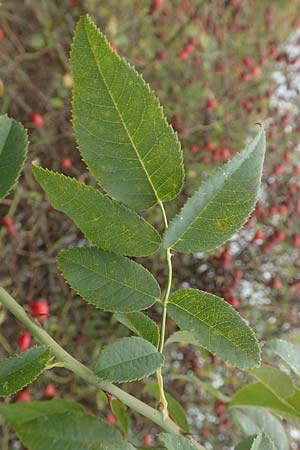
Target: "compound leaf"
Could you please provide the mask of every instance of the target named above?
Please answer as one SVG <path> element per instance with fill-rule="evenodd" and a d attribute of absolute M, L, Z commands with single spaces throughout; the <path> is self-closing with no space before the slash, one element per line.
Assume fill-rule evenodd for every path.
<path fill-rule="evenodd" d="M 110 199 L 91 187 L 81 183 L 71 178 L 58 173 L 47 170 L 37 166 L 33 166 L 32 170 L 35 177 L 47 195 L 53 207 L 69 216 L 91 243 L 100 248 L 124 255 L 133 256 L 146 256 L 155 252 L 160 246 L 160 237 L 156 230 L 141 217 L 124 206 Z"/>
<path fill-rule="evenodd" d="M 254 207 L 257 200 L 260 185 L 265 147 L 265 134 L 263 128 L 252 142 L 242 151 L 207 180 L 186 203 L 180 213 L 171 222 L 165 233 L 163 241 L 164 248 L 171 248 L 180 252 L 204 252 L 215 248 L 227 241 L 232 235 L 240 229 L 247 220 Z"/>
<path fill-rule="evenodd" d="M 164 358 L 150 342 L 138 337 L 128 337 L 119 340 L 104 348 L 97 359 L 95 369 L 96 375 L 102 379 L 119 383 L 137 380 L 145 378 L 156 371 L 164 363 Z"/>
<path fill-rule="evenodd" d="M 19 176 L 27 155 L 28 141 L 27 133 L 21 124 L 10 118 L 6 115 L 1 115 L 0 118 L 0 199 L 4 198 L 9 192 L 16 182 Z"/>
<path fill-rule="evenodd" d="M 0 361 L 0 397 L 4 397 L 14 393 L 31 383 L 43 372 L 47 365 L 50 357 L 50 349 L 46 346 L 37 346 L 19 354 Z"/>
<path fill-rule="evenodd" d="M 67 250 L 61 251 L 58 256 L 58 264 L 66 280 L 75 291 L 85 300 L 89 303 L 99 308 L 109 311 L 129 312 L 142 310 L 151 306 L 156 300 L 160 298 L 160 287 L 150 272 L 149 272 L 141 265 L 129 259 L 119 255 L 94 248 L 75 248 Z"/>
<path fill-rule="evenodd" d="M 226 302 L 221 298 L 203 291 L 192 289 L 182 289 L 174 293 L 169 300 L 168 313 L 181 329 L 190 331 L 202 346 L 211 352 L 216 354 L 226 361 L 234 366 L 241 368 L 252 368 L 258 366 L 260 362 L 260 349 L 254 333 L 236 311 Z"/>
<path fill-rule="evenodd" d="M 177 137 L 163 115 L 161 107 L 142 77 L 122 58 L 113 51 L 106 39 L 86 15 L 80 19 L 76 27 L 71 54 L 71 64 L 74 81 L 73 102 L 73 125 L 81 153 L 89 168 L 104 189 L 114 198 L 138 210 L 143 210 L 161 201 L 167 201 L 175 198 L 180 191 L 183 180 L 182 154 Z"/>
<path fill-rule="evenodd" d="M 146 315 L 140 312 L 135 312 L 127 314 L 119 313 L 114 314 L 114 318 L 142 338 L 150 342 L 156 347 L 158 347 L 159 341 L 159 330 L 157 324 L 151 319 Z"/>

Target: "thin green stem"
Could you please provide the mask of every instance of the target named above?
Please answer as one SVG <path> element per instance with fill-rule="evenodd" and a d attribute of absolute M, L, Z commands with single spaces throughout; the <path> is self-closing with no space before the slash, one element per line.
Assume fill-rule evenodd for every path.
<path fill-rule="evenodd" d="M 63 363 L 63 366 L 90 384 L 113 395 L 129 407 L 153 422 L 165 430 L 176 434 L 180 434 L 180 428 L 168 417 L 165 421 L 160 412 L 144 403 L 138 399 L 119 388 L 108 381 L 100 380 L 92 371 L 77 360 L 67 352 L 42 328 L 37 324 L 31 320 L 22 307 L 16 302 L 14 298 L 9 295 L 6 290 L 0 287 L 0 302 L 24 325 L 39 342 L 50 347 L 52 353 L 59 362 Z"/>
<path fill-rule="evenodd" d="M 166 255 L 168 267 L 168 278 L 166 290 L 162 304 L 163 308 L 161 327 L 160 334 L 159 352 L 163 353 L 164 346 L 165 340 L 166 322 L 167 318 L 167 309 L 168 301 L 171 289 L 172 281 L 172 263 L 171 258 L 172 256 L 169 247 L 166 251 Z M 164 419 L 168 418 L 168 405 L 164 391 L 164 385 L 161 368 L 157 370 L 157 378 L 160 396 L 160 404 Z M 160 202 L 159 205 L 161 209 L 164 222 L 166 230 L 168 227 L 168 222 L 165 210 L 162 202 Z"/>

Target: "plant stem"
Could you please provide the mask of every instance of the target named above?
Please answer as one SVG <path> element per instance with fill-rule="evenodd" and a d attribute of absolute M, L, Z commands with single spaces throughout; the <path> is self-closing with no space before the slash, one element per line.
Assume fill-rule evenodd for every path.
<path fill-rule="evenodd" d="M 39 342 L 50 347 L 52 353 L 56 358 L 65 367 L 90 384 L 113 395 L 129 407 L 153 422 L 165 430 L 176 434 L 180 434 L 180 428 L 170 419 L 164 420 L 160 412 L 139 400 L 108 381 L 100 380 L 92 371 L 77 360 L 67 352 L 42 328 L 37 324 L 31 320 L 22 307 L 8 294 L 6 290 L 0 287 L 0 302 L 26 327 Z"/>
<path fill-rule="evenodd" d="M 171 258 L 172 256 L 169 247 L 166 251 L 166 255 L 168 267 L 168 280 L 166 290 L 163 301 L 163 310 L 161 328 L 160 335 L 159 352 L 163 353 L 165 339 L 165 335 L 167 314 L 167 309 L 168 301 L 171 289 L 172 279 L 172 263 Z M 168 404 L 165 396 L 164 389 L 164 385 L 161 367 L 157 371 L 157 378 L 160 396 L 160 402 L 163 416 L 165 420 L 168 416 Z M 166 230 L 168 227 L 168 222 L 165 210 L 162 202 L 160 202 L 159 205 L 161 209 L 164 222 Z"/>

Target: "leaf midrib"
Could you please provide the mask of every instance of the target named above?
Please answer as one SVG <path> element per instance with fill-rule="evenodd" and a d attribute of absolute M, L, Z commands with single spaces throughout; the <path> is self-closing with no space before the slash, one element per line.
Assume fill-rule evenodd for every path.
<path fill-rule="evenodd" d="M 160 202 L 160 199 L 144 164 L 139 154 L 137 147 L 130 134 L 125 122 L 111 91 L 107 83 L 99 65 L 97 61 L 93 46 L 89 37 L 89 34 L 84 24 L 85 35 L 86 34 L 91 50 L 93 56 L 100 75 L 104 83 L 118 114 L 122 124 L 124 128 L 132 146 L 137 156 L 139 162 L 141 166 L 144 171 L 148 181 L 151 187 L 156 198 L 157 202 Z"/>
<path fill-rule="evenodd" d="M 121 363 L 116 363 L 118 364 L 111 365 L 105 368 L 97 369 L 96 375 L 97 374 L 103 371 L 109 370 L 116 367 L 125 365 L 128 363 L 140 360 L 140 359 L 144 359 L 154 355 L 159 355 L 161 354 L 157 351 L 153 351 L 153 352 L 130 359 L 122 361 Z"/>

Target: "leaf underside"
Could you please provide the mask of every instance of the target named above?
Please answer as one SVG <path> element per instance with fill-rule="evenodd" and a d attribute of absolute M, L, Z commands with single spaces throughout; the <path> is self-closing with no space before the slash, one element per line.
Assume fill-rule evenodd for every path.
<path fill-rule="evenodd" d="M 160 105 L 143 79 L 125 60 L 114 53 L 106 39 L 86 15 L 80 19 L 76 27 L 71 54 L 71 66 L 74 80 L 73 103 L 73 124 L 77 141 L 82 155 L 90 170 L 103 188 L 114 198 L 137 210 L 142 210 L 152 206 L 161 201 L 168 201 L 176 197 L 182 188 L 183 176 L 182 152 L 176 135 L 164 117 Z"/>
<path fill-rule="evenodd" d="M 95 370 L 96 375 L 102 379 L 119 383 L 137 380 L 145 378 L 156 371 L 164 363 L 164 358 L 150 342 L 138 337 L 128 337 L 119 340 L 108 346 L 103 349 L 96 361 Z"/>
<path fill-rule="evenodd" d="M 169 300 L 168 310 L 171 317 L 181 329 L 190 331 L 203 347 L 219 356 L 226 362 L 234 366 L 241 368 L 249 368 L 256 367 L 260 362 L 260 348 L 253 332 L 235 310 L 226 302 L 221 298 L 203 291 L 192 289 L 182 289 L 174 293 Z"/>
<path fill-rule="evenodd" d="M 131 256 L 146 256 L 157 251 L 160 246 L 160 237 L 156 230 L 141 217 L 124 206 L 110 199 L 91 187 L 81 183 L 71 178 L 58 173 L 47 170 L 37 166 L 33 166 L 32 169 L 35 177 L 47 195 L 53 207 L 69 216 L 90 242 L 96 246 L 119 254 Z"/>
<path fill-rule="evenodd" d="M 230 161 L 218 170 L 202 184 L 198 191 L 189 199 L 180 212 L 171 222 L 165 233 L 163 241 L 164 248 L 171 248 L 179 252 L 204 252 L 214 249 L 225 242 L 245 224 L 257 201 L 261 179 L 263 162 L 265 150 L 265 134 L 263 128 L 255 139 Z"/>
<path fill-rule="evenodd" d="M 46 367 L 50 357 L 50 349 L 46 346 L 37 346 L 28 350 L 0 361 L 0 397 L 5 397 L 14 393 L 20 390 L 32 382 L 43 372 Z"/>
<path fill-rule="evenodd" d="M 28 140 L 27 133 L 23 126 L 14 120 L 5 115 L 1 115 L 0 118 L 0 199 L 4 198 L 9 192 L 15 184 L 18 179 L 26 158 L 28 145 Z"/>
<path fill-rule="evenodd" d="M 149 272 L 141 265 L 125 257 L 94 248 L 73 248 L 73 249 L 61 251 L 58 257 L 58 261 L 59 267 L 64 277 L 69 284 L 83 299 L 97 307 L 109 311 L 128 312 L 139 311 L 150 307 L 156 300 L 160 298 L 160 287 L 150 272 Z"/>

